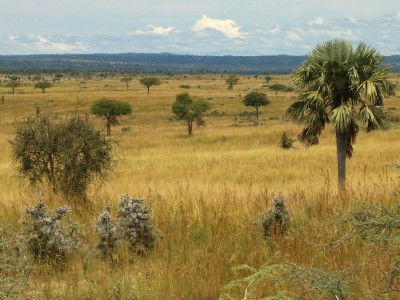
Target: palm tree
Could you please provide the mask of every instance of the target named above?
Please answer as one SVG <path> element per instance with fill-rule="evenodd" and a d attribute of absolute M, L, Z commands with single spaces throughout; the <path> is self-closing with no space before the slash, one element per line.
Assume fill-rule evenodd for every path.
<path fill-rule="evenodd" d="M 355 49 L 349 41 L 337 39 L 318 44 L 308 56 L 307 60 L 294 72 L 294 82 L 299 92 L 299 99 L 287 109 L 287 115 L 294 121 L 305 126 L 298 137 L 307 145 L 319 144 L 318 138 L 327 123 L 331 123 L 335 129 L 336 135 L 339 191 L 344 191 L 346 174 L 346 157 L 350 158 L 353 153 L 353 147 L 359 128 L 355 120 L 359 118 L 366 123 L 368 132 L 383 127 L 386 119 L 386 114 L 383 109 L 383 98 L 388 97 L 394 93 L 394 85 L 389 82 L 387 74 L 389 67 L 381 65 L 383 58 L 375 49 L 360 42 Z"/>

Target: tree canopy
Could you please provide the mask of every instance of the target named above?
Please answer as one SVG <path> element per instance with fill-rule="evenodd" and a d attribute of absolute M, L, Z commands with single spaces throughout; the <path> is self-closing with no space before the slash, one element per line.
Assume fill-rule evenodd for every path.
<path fill-rule="evenodd" d="M 206 125 L 203 119 L 203 115 L 206 111 L 210 109 L 210 105 L 206 100 L 191 97 L 188 93 L 181 93 L 176 96 L 176 100 L 172 107 L 172 111 L 176 116 L 180 120 L 185 120 L 188 126 L 188 134 L 192 136 L 193 122 L 195 122 L 199 125 Z"/>
<path fill-rule="evenodd" d="M 266 95 L 266 94 L 260 92 L 254 91 L 252 92 L 251 92 L 245 96 L 242 102 L 243 102 L 245 106 L 250 106 L 255 108 L 256 110 L 256 115 L 258 121 L 259 113 L 259 109 L 261 106 L 265 106 L 269 104 L 270 104 L 270 102 Z"/>
<path fill-rule="evenodd" d="M 161 80 L 159 78 L 155 77 L 144 77 L 140 79 L 139 80 L 140 84 L 146 86 L 148 93 L 147 93 L 148 95 L 150 91 L 150 87 L 154 85 L 159 85 L 161 84 Z"/>
<path fill-rule="evenodd" d="M 118 117 L 124 115 L 131 114 L 132 110 L 131 106 L 127 103 L 120 101 L 108 98 L 103 98 L 98 100 L 92 104 L 91 109 L 92 114 L 99 116 L 104 116 L 106 119 L 106 123 L 107 135 L 111 135 L 111 125 L 119 124 Z"/>
<path fill-rule="evenodd" d="M 6 87 L 10 87 L 12 90 L 12 94 L 16 93 L 15 92 L 15 88 L 20 86 L 21 85 L 19 81 L 13 79 L 9 81 L 5 84 Z"/>
<path fill-rule="evenodd" d="M 228 85 L 228 90 L 232 90 L 234 85 L 238 84 L 239 80 L 240 80 L 238 76 L 234 75 L 231 75 L 225 80 L 227 85 Z"/>
<path fill-rule="evenodd" d="M 129 83 L 134 79 L 131 77 L 123 77 L 122 79 L 121 77 L 121 82 L 125 83 L 126 85 L 126 89 L 129 89 Z"/>
<path fill-rule="evenodd" d="M 359 128 L 357 122 L 358 118 L 367 124 L 367 132 L 384 126 L 386 114 L 383 109 L 383 99 L 394 93 L 394 86 L 388 79 L 388 66 L 382 66 L 383 56 L 378 53 L 376 49 L 361 42 L 354 49 L 350 41 L 337 39 L 318 44 L 308 56 L 307 60 L 294 72 L 294 82 L 299 93 L 299 99 L 288 108 L 287 115 L 295 122 L 305 126 L 298 138 L 308 145 L 318 144 L 318 138 L 327 123 L 331 123 L 335 129 L 337 149 L 339 190 L 344 190 L 346 170 L 345 165 L 347 157 L 351 157 L 353 153 L 353 147 Z"/>
<path fill-rule="evenodd" d="M 34 89 L 38 88 L 41 89 L 43 94 L 44 94 L 46 89 L 49 88 L 50 88 L 54 85 L 52 83 L 46 80 L 44 80 L 39 82 L 34 85 Z"/>
<path fill-rule="evenodd" d="M 27 178 L 32 185 L 40 183 L 47 183 L 54 193 L 62 192 L 66 196 L 84 196 L 88 186 L 95 178 L 105 179 L 112 167 L 111 144 L 101 136 L 99 132 L 87 119 L 76 116 L 66 119 L 60 119 L 39 113 L 34 117 L 28 118 L 16 126 L 16 136 L 10 141 L 12 148 L 13 158 L 17 165 L 17 169 L 22 176 Z"/>

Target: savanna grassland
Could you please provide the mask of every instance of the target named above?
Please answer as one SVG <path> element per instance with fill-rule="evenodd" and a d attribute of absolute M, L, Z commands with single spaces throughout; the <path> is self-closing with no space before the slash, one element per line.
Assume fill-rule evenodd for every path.
<path fill-rule="evenodd" d="M 339 196 L 337 190 L 335 130 L 327 126 L 318 145 L 308 148 L 295 141 L 293 149 L 283 150 L 278 145 L 284 131 L 294 139 L 302 128 L 284 119 L 285 111 L 297 95 L 293 92 L 273 92 L 264 87 L 263 77 L 241 76 L 239 84 L 227 91 L 224 75 L 191 75 L 161 76 L 163 84 L 151 87 L 149 95 L 136 76 L 127 89 L 120 76 L 99 77 L 95 74 L 89 79 L 64 77 L 44 94 L 33 88 L 34 83 L 23 76 L 13 95 L 8 87 L 0 86 L 0 94 L 5 96 L 5 102 L 0 104 L 0 205 L 0 225 L 6 233 L 1 238 L 18 237 L 25 205 L 32 205 L 43 199 L 51 208 L 66 204 L 75 209 L 72 218 L 80 224 L 80 247 L 62 269 L 47 265 L 35 264 L 23 247 L 17 252 L 8 248 L 1 253 L 0 286 L 7 287 L 10 298 L 33 299 L 216 299 L 220 297 L 236 299 L 259 299 L 285 291 L 285 296 L 297 299 L 336 299 L 322 272 L 311 280 L 321 282 L 316 288 L 305 279 L 283 281 L 273 276 L 274 271 L 261 280 L 234 286 L 228 290 L 226 284 L 251 274 L 249 268 L 237 268 L 246 265 L 256 269 L 284 261 L 300 268 L 306 273 L 317 269 L 330 274 L 340 274 L 346 299 L 400 299 L 399 291 L 384 291 L 395 262 L 396 245 L 392 243 L 370 243 L 349 235 L 350 227 L 339 220 L 349 213 L 355 201 L 378 203 L 393 207 L 399 199 L 398 193 L 400 170 L 386 166 L 391 162 L 400 162 L 400 97 L 395 95 L 384 101 L 392 122 L 387 130 L 368 133 L 362 125 L 354 150 L 354 156 L 347 163 L 347 194 Z M 90 115 L 90 105 L 104 96 L 130 103 L 134 114 L 121 117 L 120 124 L 112 127 L 111 137 L 119 143 L 115 148 L 117 164 L 108 181 L 93 185 L 89 190 L 87 203 L 66 201 L 43 190 L 30 189 L 18 176 L 13 165 L 9 141 L 15 132 L 15 124 L 35 113 L 35 106 L 39 106 L 43 112 L 55 112 L 61 115 L 88 114 L 98 129 L 104 130 L 104 120 Z M 122 244 L 113 263 L 103 259 L 96 248 L 97 240 L 94 222 L 107 203 L 116 204 L 120 195 L 144 196 L 146 204 L 151 208 L 155 226 L 163 233 L 154 249 L 144 256 L 135 255 Z M 205 118 L 206 127 L 194 127 L 192 138 L 188 136 L 185 123 L 174 119 L 171 108 L 177 94 L 186 91 L 211 102 L 211 109 Z M 255 219 L 273 205 L 273 196 L 280 193 L 286 197 L 291 211 L 291 222 L 287 236 L 263 239 L 261 228 L 253 224 Z M 264 91 L 272 104 L 260 108 L 260 120 L 256 122 L 253 108 L 244 106 L 241 101 L 246 94 L 255 90 Z M 274 75 L 271 83 L 291 84 L 290 76 Z M 390 75 L 393 82 L 400 80 L 398 75 Z M 191 89 L 181 89 L 180 85 L 190 85 Z"/>

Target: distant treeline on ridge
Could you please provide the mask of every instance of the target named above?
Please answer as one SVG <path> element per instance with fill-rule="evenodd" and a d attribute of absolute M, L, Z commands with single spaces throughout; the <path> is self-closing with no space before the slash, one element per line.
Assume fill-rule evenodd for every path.
<path fill-rule="evenodd" d="M 181 55 L 165 53 L 158 54 L 138 53 L 126 53 L 122 54 L 71 54 L 39 55 L 14 55 L 0 56 L 0 73 L 33 72 L 76 71 L 80 72 L 95 71 L 110 71 L 146 73 L 163 73 L 167 74 L 182 73 L 191 73 L 195 74 L 204 73 L 226 73 L 249 74 L 261 74 L 265 73 L 286 74 L 290 73 L 300 65 L 306 58 L 306 56 L 293 56 L 287 55 L 265 56 L 209 56 Z M 400 55 L 385 56 L 385 63 L 392 66 L 391 72 L 400 72 Z"/>

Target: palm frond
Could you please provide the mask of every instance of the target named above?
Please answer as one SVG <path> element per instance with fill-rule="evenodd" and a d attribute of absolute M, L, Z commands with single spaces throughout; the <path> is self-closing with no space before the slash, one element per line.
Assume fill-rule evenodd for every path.
<path fill-rule="evenodd" d="M 349 158 L 351 158 L 353 154 L 353 144 L 355 143 L 357 135 L 359 131 L 359 126 L 353 121 L 355 120 L 351 120 L 347 128 L 346 133 L 346 156 Z"/>
<path fill-rule="evenodd" d="M 359 114 L 365 123 L 367 123 L 367 132 L 381 128 L 384 128 L 387 119 L 387 115 L 383 108 L 378 106 L 370 105 L 366 106 L 363 106 L 360 110 Z"/>
<path fill-rule="evenodd" d="M 350 105 L 346 104 L 342 104 L 332 110 L 329 116 L 330 121 L 335 127 L 336 131 L 337 131 L 341 133 L 346 133 L 350 124 L 353 120 L 354 117 L 353 112 L 353 107 Z"/>

